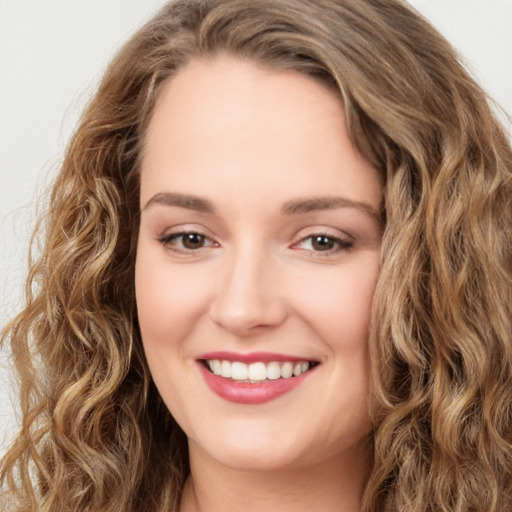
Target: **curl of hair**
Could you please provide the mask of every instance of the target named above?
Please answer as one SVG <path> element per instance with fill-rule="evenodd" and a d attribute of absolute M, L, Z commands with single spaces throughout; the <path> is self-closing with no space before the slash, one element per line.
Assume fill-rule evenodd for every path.
<path fill-rule="evenodd" d="M 23 425 L 0 467 L 4 501 L 15 511 L 177 511 L 182 487 L 189 470 L 186 439 L 159 398 L 146 365 L 137 324 L 133 273 L 138 222 L 138 173 L 145 132 L 161 85 L 194 58 L 209 58 L 222 51 L 278 69 L 296 70 L 324 83 L 342 98 L 353 143 L 382 173 L 385 183 L 385 220 L 381 272 L 375 294 L 370 338 L 374 423 L 374 462 L 365 493 L 365 510 L 372 512 L 476 512 L 504 512 L 512 509 L 512 154 L 507 137 L 493 116 L 485 94 L 466 73 L 448 43 L 414 11 L 400 0 L 178 0 L 167 5 L 124 46 L 106 73 L 71 142 L 39 232 L 45 233 L 42 254 L 34 263 L 27 281 L 27 306 L 4 330 L 4 340 L 9 340 L 19 376 Z"/>

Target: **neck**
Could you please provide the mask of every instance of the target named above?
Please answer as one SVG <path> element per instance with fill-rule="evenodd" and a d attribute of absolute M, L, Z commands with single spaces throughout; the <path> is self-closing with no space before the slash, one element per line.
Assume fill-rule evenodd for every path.
<path fill-rule="evenodd" d="M 361 512 L 361 499 L 369 469 L 368 449 L 359 447 L 352 453 L 300 467 L 289 467 L 278 470 L 263 471 L 259 470 L 239 470 L 223 466 L 215 461 L 193 456 L 195 450 L 191 450 L 191 472 L 184 489 L 180 512 L 214 512 L 220 510 L 224 512 L 242 511 L 247 512 L 260 512 L 264 510 L 278 510 L 282 512 L 309 512 L 314 509 L 324 512 Z"/>

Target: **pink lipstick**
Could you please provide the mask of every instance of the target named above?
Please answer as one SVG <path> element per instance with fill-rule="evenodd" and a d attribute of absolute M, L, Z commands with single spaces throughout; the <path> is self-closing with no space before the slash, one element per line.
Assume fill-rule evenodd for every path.
<path fill-rule="evenodd" d="M 312 370 L 318 363 L 307 359 L 283 354 L 264 353 L 239 354 L 227 352 L 211 352 L 200 356 L 197 360 L 198 366 L 206 383 L 212 391 L 222 398 L 230 402 L 253 405 L 269 402 L 298 387 L 311 374 Z"/>

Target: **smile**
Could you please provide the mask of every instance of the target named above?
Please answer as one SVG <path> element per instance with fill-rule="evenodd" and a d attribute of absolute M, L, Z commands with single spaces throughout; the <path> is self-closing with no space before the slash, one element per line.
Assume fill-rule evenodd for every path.
<path fill-rule="evenodd" d="M 310 361 L 301 361 L 295 362 L 289 361 L 283 362 L 277 361 L 263 362 L 261 361 L 248 364 L 238 361 L 234 361 L 214 359 L 204 361 L 213 374 L 235 381 L 257 383 L 268 380 L 289 379 L 293 377 L 297 377 L 310 369 Z"/>
<path fill-rule="evenodd" d="M 197 360 L 198 367 L 206 384 L 216 395 L 229 402 L 251 405 L 262 404 L 273 400 L 299 387 L 313 372 L 319 366 L 319 362 L 283 355 L 265 353 L 244 355 L 225 352 L 217 352 L 204 355 Z"/>

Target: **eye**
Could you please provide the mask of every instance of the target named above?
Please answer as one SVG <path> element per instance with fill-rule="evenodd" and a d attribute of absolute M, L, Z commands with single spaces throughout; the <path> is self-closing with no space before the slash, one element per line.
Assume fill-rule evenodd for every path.
<path fill-rule="evenodd" d="M 310 251 L 328 253 L 336 253 L 340 251 L 347 251 L 351 249 L 354 244 L 350 241 L 346 240 L 326 234 L 315 234 L 304 238 L 297 244 L 293 247 Z"/>
<path fill-rule="evenodd" d="M 161 244 L 177 252 L 186 252 L 198 250 L 207 247 L 214 246 L 217 244 L 207 236 L 197 232 L 180 232 L 164 236 L 158 239 Z"/>

